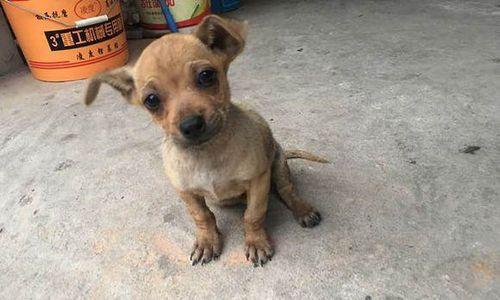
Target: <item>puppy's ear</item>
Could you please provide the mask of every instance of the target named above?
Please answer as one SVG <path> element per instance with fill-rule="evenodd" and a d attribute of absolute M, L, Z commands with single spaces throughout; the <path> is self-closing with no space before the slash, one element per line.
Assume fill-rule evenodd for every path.
<path fill-rule="evenodd" d="M 243 51 L 248 28 L 248 24 L 247 21 L 241 21 L 224 19 L 215 15 L 211 15 L 204 18 L 204 19 L 198 26 L 193 33 L 197 38 L 201 40 L 204 44 L 215 52 L 225 55 L 228 60 L 228 63 L 232 61 L 235 57 Z"/>
<path fill-rule="evenodd" d="M 128 102 L 133 103 L 135 96 L 135 87 L 133 78 L 131 70 L 126 67 L 121 68 L 97 74 L 92 77 L 89 82 L 86 91 L 85 99 L 84 100 L 86 105 L 90 105 L 95 99 L 99 91 L 101 84 L 104 83 L 108 84 L 114 88 L 121 93 Z"/>

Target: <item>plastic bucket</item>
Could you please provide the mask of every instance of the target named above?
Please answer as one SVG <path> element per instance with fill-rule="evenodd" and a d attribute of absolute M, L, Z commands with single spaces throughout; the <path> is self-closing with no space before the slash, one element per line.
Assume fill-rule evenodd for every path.
<path fill-rule="evenodd" d="M 118 0 L 8 0 L 0 0 L 20 46 L 33 75 L 37 79 L 47 81 L 62 81 L 82 79 L 87 78 L 98 72 L 124 65 L 128 58 L 128 51 L 125 30 Z"/>
<path fill-rule="evenodd" d="M 166 2 L 178 28 L 182 28 L 192 26 L 198 24 L 206 15 L 210 14 L 210 0 L 159 0 Z M 169 29 L 159 3 L 158 0 L 136 0 L 141 19 L 141 25 L 147 34 L 152 35 L 160 35 L 169 31 Z"/>

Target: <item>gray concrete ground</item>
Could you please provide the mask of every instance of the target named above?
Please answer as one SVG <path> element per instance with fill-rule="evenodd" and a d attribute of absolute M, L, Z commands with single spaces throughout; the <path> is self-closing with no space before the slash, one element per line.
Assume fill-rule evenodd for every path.
<path fill-rule="evenodd" d="M 187 255 L 193 239 L 193 226 L 180 201 L 166 182 L 158 149 L 163 136 L 144 111 L 125 104 L 117 93 L 105 88 L 95 106 L 87 109 L 81 103 L 84 82 L 52 84 L 34 81 L 26 70 L 0 79 L 0 246 L 0 299 L 28 298 L 224 298 L 395 299 L 500 299 L 500 134 L 500 1 L 247 1 L 244 7 L 230 15 L 250 20 L 251 26 L 247 49 L 230 70 L 234 97 L 256 107 L 269 121 L 276 136 L 286 147 L 307 149 L 332 159 L 331 166 L 298 161 L 290 163 L 299 192 L 318 207 L 325 219 L 317 229 L 301 229 L 283 206 L 273 199 L 266 224 L 276 248 L 276 257 L 264 268 L 252 268 L 243 257 L 242 207 L 215 210 L 225 242 L 224 253 L 218 262 L 196 267 L 189 266 Z M 481 146 L 474 154 L 459 152 L 466 146 Z M 135 51 L 146 42 L 132 42 Z"/>

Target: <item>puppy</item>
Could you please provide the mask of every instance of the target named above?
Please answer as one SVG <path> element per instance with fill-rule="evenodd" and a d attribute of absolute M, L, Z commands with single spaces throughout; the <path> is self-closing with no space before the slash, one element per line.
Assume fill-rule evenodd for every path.
<path fill-rule="evenodd" d="M 315 227 L 321 220 L 319 212 L 297 195 L 292 185 L 287 158 L 301 158 L 324 163 L 328 161 L 303 151 L 285 152 L 275 140 L 266 121 L 257 113 L 231 102 L 227 74 L 229 65 L 244 48 L 247 26 L 246 22 L 224 19 L 213 15 L 205 18 L 192 34 L 170 34 L 156 40 L 144 50 L 133 69 L 121 68 L 96 75 L 90 80 L 84 103 L 91 104 L 97 95 L 101 83 L 107 83 L 120 92 L 128 102 L 142 106 L 150 112 L 154 121 L 166 132 L 162 150 L 165 170 L 173 187 L 184 202 L 196 226 L 196 237 L 190 258 L 193 265 L 199 263 L 204 264 L 218 258 L 222 249 L 222 243 L 215 217 L 206 202 L 222 205 L 234 204 L 241 200 L 247 204 L 244 216 L 245 246 L 246 256 L 255 266 L 264 264 L 270 260 L 274 252 L 264 228 L 264 222 L 268 205 L 268 196 L 271 186 L 275 188 L 281 200 L 291 211 L 302 227 Z"/>

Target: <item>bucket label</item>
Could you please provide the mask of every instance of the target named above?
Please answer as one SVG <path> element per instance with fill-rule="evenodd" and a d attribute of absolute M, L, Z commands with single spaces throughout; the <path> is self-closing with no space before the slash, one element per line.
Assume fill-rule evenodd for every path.
<path fill-rule="evenodd" d="M 93 17 L 97 16 L 101 14 L 102 6 L 100 1 L 96 0 L 79 0 L 75 6 L 74 11 L 77 16 L 82 19 Z"/>
<path fill-rule="evenodd" d="M 52 31 L 45 31 L 45 36 L 49 46 L 52 51 L 57 51 L 84 47 L 105 41 L 113 38 L 121 34 L 124 29 L 123 22 L 120 13 L 107 21 L 100 23 L 79 28 L 74 28 Z"/>
<path fill-rule="evenodd" d="M 165 2 L 169 7 L 169 9 L 173 16 L 178 27 L 184 27 L 197 24 L 203 17 L 209 13 L 209 0 L 159 0 Z M 167 29 L 165 18 L 162 12 L 160 4 L 158 0 L 135 0 L 138 6 L 142 24 L 144 28 L 151 29 Z"/>

